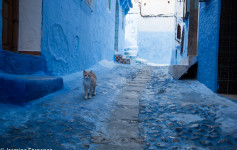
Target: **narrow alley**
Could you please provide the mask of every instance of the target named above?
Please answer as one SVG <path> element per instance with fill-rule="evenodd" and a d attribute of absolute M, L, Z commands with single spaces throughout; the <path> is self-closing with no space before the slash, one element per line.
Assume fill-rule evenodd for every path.
<path fill-rule="evenodd" d="M 237 8 L 237 0 L 232 0 L 0 0 L 0 150 L 160 150 L 237 150 Z"/>
<path fill-rule="evenodd" d="M 87 100 L 83 99 L 82 76 L 82 72 L 64 76 L 65 84 L 63 90 L 29 103 L 23 107 L 10 105 L 6 108 L 6 104 L 0 104 L 0 129 L 1 134 L 0 141 L 0 147 L 7 148 L 25 148 L 64 149 L 235 149 L 237 145 L 237 103 L 222 97 L 214 93 L 196 80 L 173 80 L 168 73 L 168 67 L 163 66 L 159 67 L 144 66 L 140 65 L 129 66 L 116 64 L 112 62 L 103 61 L 92 69 L 97 74 L 98 80 L 97 95 L 91 99 Z"/>

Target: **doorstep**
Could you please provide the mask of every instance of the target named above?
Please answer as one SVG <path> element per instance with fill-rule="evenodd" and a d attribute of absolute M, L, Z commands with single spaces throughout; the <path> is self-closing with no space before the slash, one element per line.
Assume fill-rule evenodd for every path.
<path fill-rule="evenodd" d="M 38 99 L 49 94 L 59 90 L 62 89 L 63 85 L 63 80 L 61 77 L 57 77 L 40 75 L 18 75 L 4 74 L 0 74 L 0 102 L 3 103 L 7 103 L 19 105 L 22 105 L 32 100 Z"/>

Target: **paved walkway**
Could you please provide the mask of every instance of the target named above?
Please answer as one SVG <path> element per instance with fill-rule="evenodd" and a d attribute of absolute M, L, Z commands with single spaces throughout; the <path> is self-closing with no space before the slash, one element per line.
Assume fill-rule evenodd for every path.
<path fill-rule="evenodd" d="M 0 104 L 0 148 L 51 148 L 56 150 L 71 149 L 137 149 L 233 149 L 237 149 L 237 103 L 217 95 L 195 80 L 173 80 L 169 74 L 167 67 L 156 67 L 138 66 L 119 65 L 107 70 L 99 68 L 94 70 L 97 74 L 99 81 L 96 96 L 89 100 L 83 100 L 82 73 L 80 73 L 74 78 L 64 78 L 65 86 L 63 90 L 47 96 L 39 100 L 33 101 L 24 107 L 20 107 L 12 105 Z"/>
<path fill-rule="evenodd" d="M 138 150 L 142 149 L 142 140 L 139 135 L 138 129 L 138 125 L 139 119 L 138 120 L 139 110 L 139 97 L 141 92 L 145 89 L 147 81 L 150 79 L 151 71 L 150 67 L 144 67 L 137 75 L 133 80 L 129 81 L 127 85 L 121 91 L 116 98 L 117 100 L 117 104 L 115 110 L 112 111 L 109 120 L 105 123 L 106 128 L 106 132 L 104 137 L 98 136 L 100 137 L 93 137 L 95 144 L 96 142 L 95 149 L 101 149 L 106 150 L 104 149 L 112 150 L 110 149 L 130 150 L 135 149 L 133 150 Z"/>
<path fill-rule="evenodd" d="M 140 102 L 140 110 L 139 117 L 141 121 L 139 124 L 140 134 L 144 140 L 143 148 L 146 149 L 217 149 L 237 149 L 237 103 L 217 95 L 195 80 L 173 80 L 167 72 L 167 67 L 153 67 L 153 72 L 151 76 L 151 80 L 147 83 L 147 87 L 141 95 Z"/>

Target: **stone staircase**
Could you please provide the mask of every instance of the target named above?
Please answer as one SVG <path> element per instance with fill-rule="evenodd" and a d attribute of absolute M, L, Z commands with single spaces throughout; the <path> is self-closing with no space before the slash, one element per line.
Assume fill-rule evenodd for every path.
<path fill-rule="evenodd" d="M 130 63 L 133 64 L 145 64 L 148 62 L 145 60 L 137 57 L 138 49 L 137 47 L 132 47 L 124 49 L 124 54 L 123 55 L 126 59 L 130 59 Z"/>
<path fill-rule="evenodd" d="M 62 89 L 63 87 L 63 80 L 61 77 L 57 77 L 42 75 L 18 75 L 6 74 L 0 73 L 0 103 L 5 103 L 19 105 L 23 105 L 32 100 L 35 100 L 54 92 Z"/>
<path fill-rule="evenodd" d="M 124 57 L 128 59 L 136 59 L 138 50 L 136 49 L 138 48 L 128 48 L 124 49 Z"/>

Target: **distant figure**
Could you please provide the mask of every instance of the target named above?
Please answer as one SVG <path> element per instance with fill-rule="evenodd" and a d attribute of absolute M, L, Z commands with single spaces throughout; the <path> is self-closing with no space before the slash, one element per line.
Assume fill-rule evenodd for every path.
<path fill-rule="evenodd" d="M 97 86 L 96 81 L 97 79 L 95 74 L 91 71 L 87 71 L 83 70 L 83 84 L 85 93 L 85 97 L 84 98 L 86 99 L 91 98 L 93 98 L 91 97 L 96 95 L 96 84 Z M 89 97 L 88 96 L 88 88 L 89 90 Z"/>

